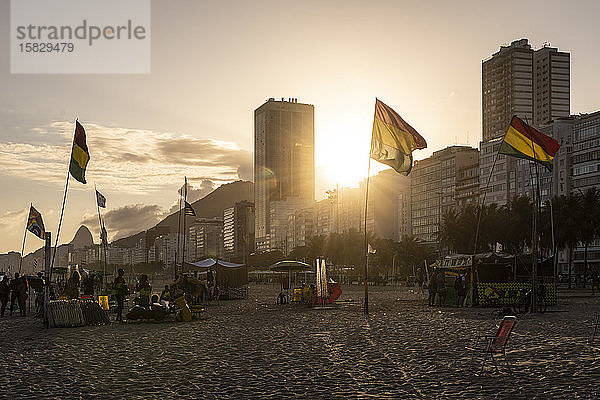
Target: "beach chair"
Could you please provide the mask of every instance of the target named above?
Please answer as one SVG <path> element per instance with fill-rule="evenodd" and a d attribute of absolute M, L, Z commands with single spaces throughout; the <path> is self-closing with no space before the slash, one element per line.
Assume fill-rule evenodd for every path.
<path fill-rule="evenodd" d="M 506 345 L 516 322 L 516 316 L 505 316 L 502 320 L 495 335 L 496 336 L 481 336 L 476 339 L 473 347 L 466 347 L 466 350 L 471 351 L 470 369 L 472 369 L 475 358 L 478 357 L 482 358 L 480 373 L 484 371 L 485 364 L 489 356 L 497 372 L 498 368 L 496 361 L 496 358 L 503 357 L 510 375 L 512 372 L 505 351 Z"/>

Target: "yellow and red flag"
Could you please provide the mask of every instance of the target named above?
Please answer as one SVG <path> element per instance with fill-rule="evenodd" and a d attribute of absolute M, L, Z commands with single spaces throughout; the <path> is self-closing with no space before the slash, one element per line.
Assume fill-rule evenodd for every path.
<path fill-rule="evenodd" d="M 86 141 L 86 134 L 82 125 L 76 120 L 76 125 L 69 170 L 70 174 L 78 181 L 86 185 L 85 172 L 90 157 Z"/>
<path fill-rule="evenodd" d="M 413 163 L 412 152 L 417 149 L 423 149 L 427 147 L 425 139 L 411 126 L 407 123 L 391 108 L 378 99 L 376 99 L 372 136 L 370 157 L 391 167 L 399 173 L 409 174 Z"/>
<path fill-rule="evenodd" d="M 524 122 L 518 116 L 513 116 L 507 132 L 499 149 L 500 154 L 526 159 L 537 162 L 543 165 L 551 172 L 553 165 L 553 159 L 560 147 L 560 145 L 557 140 L 542 133 Z"/>

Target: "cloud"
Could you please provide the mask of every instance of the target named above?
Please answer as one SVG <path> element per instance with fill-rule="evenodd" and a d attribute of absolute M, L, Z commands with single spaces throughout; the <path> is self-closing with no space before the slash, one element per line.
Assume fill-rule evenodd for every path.
<path fill-rule="evenodd" d="M 148 229 L 155 225 L 166 216 L 164 211 L 159 205 L 152 205 L 136 204 L 134 205 L 129 205 L 111 210 L 105 213 L 103 217 L 110 241 L 125 237 Z M 93 215 L 88 215 L 80 224 L 90 226 L 94 234 L 95 242 L 99 241 L 99 232 L 97 216 Z"/>
<path fill-rule="evenodd" d="M 213 181 L 207 178 L 199 178 L 198 180 L 200 181 L 199 186 L 191 186 L 190 181 L 197 180 L 194 178 L 188 178 L 187 191 L 187 200 L 190 204 L 204 197 L 214 190 L 216 185 Z M 179 205 L 178 201 L 175 201 L 166 214 L 171 214 L 179 210 Z M 183 195 L 184 184 L 178 191 L 179 195 Z"/>
<path fill-rule="evenodd" d="M 25 224 L 28 210 L 24 208 L 23 210 L 11 211 L 6 211 L 0 214 L 0 229 L 4 229 L 16 227 L 20 225 L 21 227 Z"/>
<path fill-rule="evenodd" d="M 241 149 L 234 143 L 171 133 L 110 127 L 82 121 L 87 133 L 87 141 L 91 157 L 86 174 L 87 181 L 97 181 L 104 188 L 139 194 L 163 189 L 181 180 L 183 176 L 200 176 L 225 183 L 241 179 L 248 180 L 252 166 L 251 151 Z M 20 141 L 0 142 L 0 168 L 6 174 L 46 182 L 63 182 L 66 166 L 69 160 L 71 143 L 73 132 L 73 123 L 61 121 L 30 128 L 22 136 Z M 205 191 L 205 184 L 201 182 L 198 190 Z M 43 143 L 39 143 L 40 135 L 43 135 Z"/>

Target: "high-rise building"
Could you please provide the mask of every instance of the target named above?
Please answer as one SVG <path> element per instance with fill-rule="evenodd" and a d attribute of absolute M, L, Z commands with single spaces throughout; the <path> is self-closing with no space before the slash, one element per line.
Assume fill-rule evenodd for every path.
<path fill-rule="evenodd" d="M 479 150 L 466 146 L 451 146 L 444 149 L 434 152 L 432 156 L 415 162 L 411 176 L 411 213 L 412 235 L 427 243 L 433 244 L 437 243 L 437 237 L 442 217 L 447 211 L 458 208 L 459 202 L 457 198 L 458 186 L 458 172 L 474 165 L 479 157 Z"/>
<path fill-rule="evenodd" d="M 532 49 L 527 39 L 521 39 L 503 47 L 482 63 L 482 138 L 479 164 L 480 190 L 486 204 L 495 203 L 504 204 L 516 195 L 527 194 L 527 181 L 524 161 L 502 155 L 497 155 L 498 148 L 514 114 L 537 128 L 557 118 L 570 116 L 570 54 L 549 46 L 545 46 L 537 50 Z M 518 184 L 520 175 L 523 184 Z"/>
<path fill-rule="evenodd" d="M 207 258 L 222 258 L 223 254 L 223 228 L 224 224 L 222 218 L 218 217 L 209 219 L 205 218 L 198 218 L 190 225 L 188 239 L 189 245 L 186 244 L 186 261 L 195 261 Z"/>
<path fill-rule="evenodd" d="M 314 106 L 300 103 L 295 99 L 277 101 L 272 98 L 255 110 L 254 125 L 254 138 L 255 220 L 255 236 L 257 250 L 271 250 L 270 243 L 275 243 L 271 239 L 271 203 L 285 200 L 290 197 L 314 202 L 315 191 L 314 144 Z"/>
<path fill-rule="evenodd" d="M 386 169 L 371 177 L 369 183 L 369 192 L 367 210 L 366 224 L 367 232 L 374 233 L 376 237 L 384 239 L 393 239 L 398 238 L 400 229 L 398 217 L 398 200 L 400 194 L 410 194 L 410 178 L 404 175 L 398 173 L 392 169 Z M 360 183 L 360 189 L 362 201 L 362 206 L 364 207 L 365 191 L 366 179 Z M 360 230 L 364 232 L 364 220 Z M 364 208 L 360 214 L 364 217 Z M 407 210 L 402 210 L 403 214 Z"/>
<path fill-rule="evenodd" d="M 246 258 L 250 253 L 254 251 L 254 231 L 255 227 L 254 216 L 254 204 L 246 201 L 237 202 L 234 206 L 224 210 L 223 225 L 223 243 L 224 255 L 227 260 L 234 262 L 246 262 Z"/>

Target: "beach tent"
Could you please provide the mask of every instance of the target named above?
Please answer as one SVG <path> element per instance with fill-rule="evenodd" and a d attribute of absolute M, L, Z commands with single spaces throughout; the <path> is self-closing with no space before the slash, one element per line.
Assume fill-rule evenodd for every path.
<path fill-rule="evenodd" d="M 210 258 L 192 263 L 184 262 L 184 272 L 191 271 L 207 272 L 210 269 L 216 272 L 216 285 L 223 288 L 236 288 L 244 286 L 248 284 L 248 273 L 246 265 L 227 262 L 217 259 Z"/>

